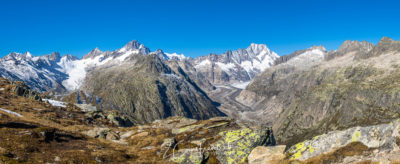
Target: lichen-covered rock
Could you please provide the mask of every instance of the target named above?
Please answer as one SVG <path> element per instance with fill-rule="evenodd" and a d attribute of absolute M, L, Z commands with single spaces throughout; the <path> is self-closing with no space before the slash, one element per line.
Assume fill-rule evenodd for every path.
<path fill-rule="evenodd" d="M 172 129 L 172 134 L 179 134 L 187 132 L 192 132 L 199 128 L 203 127 L 205 125 L 203 124 L 194 124 L 196 125 L 191 125 L 180 128 L 176 128 Z"/>
<path fill-rule="evenodd" d="M 17 94 L 19 96 L 23 96 L 30 99 L 37 100 L 41 100 L 40 94 L 37 92 L 30 89 L 25 83 L 17 81 L 18 82 L 12 82 L 12 88 L 11 90 Z"/>
<path fill-rule="evenodd" d="M 244 129 L 225 131 L 218 133 L 222 137 L 218 141 L 210 146 L 216 149 L 216 156 L 220 163 L 225 164 L 230 164 L 242 162 L 245 162 L 248 156 L 254 147 L 261 145 L 261 144 L 266 136 L 265 132 L 251 129 L 249 128 L 244 128 Z"/>
<path fill-rule="evenodd" d="M 112 123 L 118 126 L 123 127 L 128 127 L 133 126 L 133 124 L 129 119 L 124 116 L 119 116 L 112 113 L 111 113 L 107 115 L 107 119 Z"/>
<path fill-rule="evenodd" d="M 170 137 L 172 138 L 167 138 L 163 140 L 163 142 L 161 146 L 163 148 L 169 148 L 174 147 L 174 146 L 176 143 L 176 141 L 174 137 Z"/>
<path fill-rule="evenodd" d="M 269 146 L 267 147 L 263 146 L 259 146 L 252 150 L 249 156 L 248 155 L 248 160 L 249 164 L 278 164 L 286 157 L 284 153 L 286 146 L 284 145 L 278 145 L 276 146 Z"/>
<path fill-rule="evenodd" d="M 167 129 L 179 128 L 193 124 L 197 122 L 197 120 L 196 119 L 192 119 L 179 116 L 174 116 L 166 119 L 158 120 L 153 121 L 153 127 L 155 127 Z"/>
<path fill-rule="evenodd" d="M 206 153 L 205 155 L 201 150 L 197 149 L 183 149 L 176 152 L 174 153 L 170 159 L 170 161 L 181 164 L 200 164 L 208 157 Z"/>
<path fill-rule="evenodd" d="M 288 150 L 288 154 L 290 154 L 290 159 L 295 160 L 304 161 L 334 152 L 339 150 L 343 153 L 336 153 L 336 157 L 341 155 L 344 158 L 338 160 L 342 160 L 346 157 L 346 153 L 342 149 L 348 146 L 354 144 L 350 147 L 355 147 L 354 145 L 360 145 L 365 148 L 359 149 L 362 151 L 371 151 L 370 156 L 366 153 L 359 153 L 359 157 L 366 158 L 377 155 L 382 154 L 389 156 L 389 154 L 397 153 L 399 156 L 400 136 L 400 120 L 397 120 L 391 123 L 364 127 L 354 127 L 346 130 L 340 131 L 333 131 L 323 135 L 317 136 L 312 139 L 301 142 L 293 146 Z M 380 160 L 384 160 L 385 155 L 384 157 Z M 368 155 L 363 157 L 366 154 Z"/>

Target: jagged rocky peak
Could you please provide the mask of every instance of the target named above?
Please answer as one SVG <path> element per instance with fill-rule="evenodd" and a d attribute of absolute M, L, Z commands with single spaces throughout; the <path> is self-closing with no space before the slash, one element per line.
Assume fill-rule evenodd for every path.
<path fill-rule="evenodd" d="M 375 45 L 366 41 L 359 42 L 361 41 L 355 41 L 347 40 L 342 43 L 342 45 L 335 51 L 333 51 L 327 54 L 326 59 L 326 60 L 330 60 L 337 57 L 343 56 L 350 53 L 355 53 L 355 58 L 359 58 L 362 56 L 366 56 L 369 51 L 373 49 L 374 46 Z"/>
<path fill-rule="evenodd" d="M 83 59 L 93 58 L 102 54 L 104 53 L 97 47 L 96 48 L 89 52 L 87 55 L 83 56 Z"/>
<path fill-rule="evenodd" d="M 400 41 L 395 41 L 390 38 L 386 37 L 383 37 L 380 41 L 377 46 L 373 48 L 375 54 L 374 55 L 378 54 L 380 52 L 385 52 L 396 51 L 400 51 Z"/>
<path fill-rule="evenodd" d="M 128 42 L 125 46 L 118 50 L 118 52 L 123 53 L 131 51 L 137 51 L 139 53 L 144 54 L 148 54 L 150 53 L 150 49 L 146 47 L 142 44 L 135 40 Z"/>
<path fill-rule="evenodd" d="M 155 55 L 162 59 L 164 59 L 168 60 L 168 56 L 160 49 L 158 49 L 154 52 L 153 52 Z"/>
<path fill-rule="evenodd" d="M 359 48 L 359 49 L 363 49 L 368 50 L 368 51 L 372 49 L 374 45 L 373 44 L 366 41 L 361 41 L 363 42 L 357 41 L 346 40 L 339 48 L 338 51 L 349 51 L 349 49 L 352 50 Z"/>
<path fill-rule="evenodd" d="M 29 52 L 23 53 L 25 54 L 14 52 L 12 52 L 2 58 L 4 60 L 24 60 L 31 59 L 32 57 L 32 56 Z"/>
<path fill-rule="evenodd" d="M 57 60 L 61 59 L 61 56 L 59 52 L 52 52 L 49 57 L 49 60 L 55 61 L 59 61 Z"/>
<path fill-rule="evenodd" d="M 372 48 L 370 49 L 372 50 L 363 53 L 355 54 L 357 55 L 353 58 L 356 60 L 362 59 L 366 59 L 372 57 L 373 57 L 390 53 L 396 53 L 400 52 L 400 41 L 395 41 L 387 37 L 383 37 L 377 45 Z"/>
<path fill-rule="evenodd" d="M 253 52 L 252 54 L 259 54 L 263 52 L 268 53 L 268 54 L 272 52 L 270 50 L 265 44 L 261 44 L 251 43 L 249 47 L 246 49 L 251 55 L 251 52 Z"/>
<path fill-rule="evenodd" d="M 207 80 L 214 84 L 231 85 L 238 86 L 235 84 L 240 84 L 242 86 L 249 81 L 258 74 L 273 65 L 275 60 L 279 57 L 276 53 L 272 51 L 264 44 L 258 44 L 252 43 L 249 47 L 245 49 L 229 50 L 227 52 L 218 55 L 214 53 L 212 53 L 206 56 L 201 56 L 194 59 L 190 61 L 197 71 L 203 74 Z"/>

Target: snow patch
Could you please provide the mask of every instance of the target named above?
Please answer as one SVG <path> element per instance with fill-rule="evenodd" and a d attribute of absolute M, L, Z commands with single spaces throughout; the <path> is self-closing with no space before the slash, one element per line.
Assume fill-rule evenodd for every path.
<path fill-rule="evenodd" d="M 6 109 L 0 108 L 0 110 L 10 114 L 12 114 L 18 117 L 24 117 L 20 114 Z"/>
<path fill-rule="evenodd" d="M 218 65 L 223 71 L 228 72 L 233 69 L 235 68 L 235 64 L 231 63 L 227 63 L 227 64 L 219 62 L 217 62 L 216 65 Z"/>
<path fill-rule="evenodd" d="M 168 60 L 173 59 L 183 60 L 187 58 L 182 54 L 172 53 L 165 53 L 165 54 L 168 58 Z"/>
<path fill-rule="evenodd" d="M 251 81 L 249 81 L 245 82 L 234 83 L 230 86 L 240 89 L 245 89 L 250 82 Z"/>
<path fill-rule="evenodd" d="M 306 66 L 310 67 L 319 63 L 324 59 L 325 51 L 324 51 L 320 49 L 311 49 L 293 58 L 286 62 L 286 64 L 291 65 L 296 67 L 299 66 Z"/>
<path fill-rule="evenodd" d="M 5 88 L 0 88 L 0 91 L 3 91 L 4 89 Z"/>
<path fill-rule="evenodd" d="M 168 77 L 176 78 L 177 79 L 181 79 L 181 77 L 175 74 L 161 74 Z"/>
<path fill-rule="evenodd" d="M 56 63 L 62 68 L 58 70 L 61 71 L 69 75 L 69 78 L 63 81 L 62 83 L 67 89 L 71 91 L 79 89 L 83 82 L 87 72 L 86 71 L 87 68 L 102 65 L 106 63 L 111 60 L 111 57 L 104 59 L 104 55 L 99 55 L 94 58 L 90 58 L 72 61 L 68 61 L 65 59 L 61 59 L 59 63 Z"/>
<path fill-rule="evenodd" d="M 116 58 L 120 61 L 126 61 L 124 60 L 130 56 L 130 55 L 134 54 L 138 54 L 139 52 L 139 50 L 135 49 L 136 50 L 131 50 L 124 52 L 124 54 Z"/>
<path fill-rule="evenodd" d="M 195 66 L 196 70 L 198 68 L 204 67 L 212 64 L 211 63 L 209 60 L 205 60 L 203 61 L 202 61 L 196 65 Z"/>
<path fill-rule="evenodd" d="M 43 99 L 43 101 L 48 101 L 51 105 L 59 107 L 66 107 L 66 105 L 67 103 L 55 100 L 47 99 Z"/>

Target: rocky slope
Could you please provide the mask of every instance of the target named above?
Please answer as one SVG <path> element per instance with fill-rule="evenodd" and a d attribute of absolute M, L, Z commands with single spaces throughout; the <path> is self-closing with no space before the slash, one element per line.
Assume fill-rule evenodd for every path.
<path fill-rule="evenodd" d="M 175 72 L 156 55 L 133 55 L 123 63 L 116 65 L 112 65 L 108 64 L 97 68 L 91 71 L 88 75 L 81 89 L 90 95 L 95 95 L 101 98 L 101 105 L 103 109 L 115 109 L 120 111 L 131 117 L 131 120 L 136 123 L 148 123 L 158 119 L 166 118 L 170 116 L 184 116 L 189 118 L 204 119 L 223 115 L 223 113 L 216 109 L 213 103 L 201 89 L 188 77 Z"/>
<path fill-rule="evenodd" d="M 232 98 L 238 102 L 249 107 L 251 110 L 242 111 L 240 116 L 237 118 L 245 118 L 252 121 L 265 124 L 272 126 L 272 124 L 277 118 L 282 111 L 286 102 L 283 99 L 294 97 L 295 90 L 291 88 L 285 88 L 289 85 L 294 85 L 292 81 L 276 81 L 276 78 L 280 77 L 284 78 L 291 74 L 296 74 L 293 72 L 309 69 L 323 61 L 326 54 L 327 53 L 325 48 L 321 46 L 317 47 L 312 47 L 305 50 L 297 51 L 298 54 L 294 55 L 288 61 L 272 67 L 262 73 L 253 80 L 245 90 L 242 90 L 238 96 Z M 275 95 L 281 90 L 286 91 L 286 94 L 282 94 L 282 100 Z M 282 57 L 277 61 L 284 61 L 286 57 Z"/>
<path fill-rule="evenodd" d="M 276 142 L 291 145 L 299 140 L 312 138 L 313 136 L 334 130 L 350 128 L 356 126 L 374 125 L 389 122 L 400 117 L 400 110 L 397 105 L 399 92 L 397 72 L 400 71 L 398 65 L 400 49 L 396 48 L 399 43 L 384 37 L 378 45 L 373 47 L 359 45 L 370 45 L 365 43 L 353 42 L 345 42 L 338 53 L 343 53 L 328 60 L 318 58 L 318 62 L 309 62 L 305 67 L 301 61 L 291 62 L 293 59 L 269 69 L 254 79 L 237 99 L 245 101 L 255 109 L 258 114 L 262 113 L 262 117 L 255 117 L 267 124 L 272 125 L 277 138 Z M 365 59 L 357 57 L 363 55 Z"/>
<path fill-rule="evenodd" d="M 24 84 L 15 84 L 8 80 L 0 78 L 0 139 L 7 142 L 0 142 L 0 163 L 132 163 L 209 163 L 207 164 L 245 162 L 249 153 L 254 147 L 269 144 L 272 136 L 267 131 L 259 130 L 254 127 L 248 126 L 226 117 L 217 117 L 207 120 L 200 121 L 181 117 L 171 117 L 161 120 L 157 120 L 145 125 L 129 127 L 119 127 L 119 114 L 112 111 L 105 111 L 87 112 L 78 106 L 71 104 L 61 105 L 47 103 L 53 101 L 42 101 L 26 95 L 20 95 L 18 91 Z M 28 91 L 24 93 L 33 93 L 33 91 Z"/>

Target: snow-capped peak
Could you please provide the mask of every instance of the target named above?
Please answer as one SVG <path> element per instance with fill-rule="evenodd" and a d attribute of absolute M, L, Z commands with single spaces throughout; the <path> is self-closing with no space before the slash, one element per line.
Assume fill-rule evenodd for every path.
<path fill-rule="evenodd" d="M 11 52 L 11 53 L 3 57 L 2 60 L 6 60 L 7 61 L 11 60 L 16 61 L 27 61 L 31 60 L 32 56 L 29 52 L 23 53 L 25 54 L 15 52 Z"/>
<path fill-rule="evenodd" d="M 240 49 L 233 51 L 229 50 L 225 53 L 220 55 L 211 54 L 208 56 L 204 56 L 196 58 L 193 62 L 194 65 L 197 70 L 206 74 L 212 74 L 214 77 L 210 77 L 210 81 L 216 84 L 233 84 L 239 83 L 244 85 L 259 73 L 263 71 L 273 65 L 275 60 L 279 57 L 275 52 L 270 51 L 268 47 L 264 44 L 257 44 L 253 43 L 246 49 Z M 224 72 L 222 74 L 218 73 L 220 70 Z M 208 72 L 212 70 L 212 73 Z M 226 78 L 227 75 L 230 78 Z"/>
<path fill-rule="evenodd" d="M 83 59 L 92 58 L 93 58 L 102 54 L 103 53 L 97 46 L 96 48 L 89 52 L 87 55 L 83 56 Z"/>
<path fill-rule="evenodd" d="M 32 58 L 33 56 L 30 52 L 26 51 L 28 52 L 25 52 L 25 56 L 28 58 Z"/>
<path fill-rule="evenodd" d="M 119 53 L 133 52 L 136 51 L 139 53 L 144 54 L 149 54 L 150 52 L 149 48 L 146 47 L 142 44 L 135 40 L 133 41 L 128 42 L 125 46 L 118 50 Z"/>
<path fill-rule="evenodd" d="M 258 53 L 262 51 L 270 51 L 268 47 L 264 44 L 261 44 L 251 43 L 249 47 L 248 46 L 247 51 L 253 51 L 254 53 Z"/>

